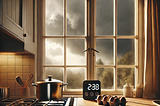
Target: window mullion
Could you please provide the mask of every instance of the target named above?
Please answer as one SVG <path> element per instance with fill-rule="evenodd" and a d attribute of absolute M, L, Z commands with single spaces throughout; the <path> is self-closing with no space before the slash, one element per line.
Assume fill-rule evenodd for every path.
<path fill-rule="evenodd" d="M 117 0 L 114 0 L 114 35 L 115 37 L 114 42 L 115 40 L 114 44 L 115 46 L 114 47 L 114 51 L 115 65 L 115 69 L 114 72 L 115 70 L 114 74 L 115 72 L 114 77 L 114 82 L 115 90 L 117 90 Z"/>
<path fill-rule="evenodd" d="M 88 18 L 89 22 L 89 28 L 88 43 L 88 47 L 90 48 L 94 48 L 95 46 L 95 38 L 94 40 L 95 32 L 95 24 L 96 20 L 95 22 L 96 12 L 96 7 L 95 9 L 96 5 L 95 7 L 96 3 L 96 0 L 90 0 L 89 3 L 90 1 L 89 6 L 89 20 Z M 95 71 L 95 59 L 93 55 L 93 51 L 91 50 L 88 51 L 88 57 L 89 55 L 88 60 L 89 58 L 88 62 L 89 60 L 88 69 L 88 79 L 94 79 Z"/>
<path fill-rule="evenodd" d="M 64 23 L 63 21 L 64 25 L 64 31 L 63 29 L 64 33 L 64 77 L 63 75 L 64 79 L 64 83 L 67 83 L 67 78 L 66 65 L 66 42 L 67 28 L 67 18 L 66 14 L 67 10 L 67 2 L 66 4 L 67 0 L 64 0 Z M 65 91 L 67 89 L 65 85 L 64 88 Z"/>

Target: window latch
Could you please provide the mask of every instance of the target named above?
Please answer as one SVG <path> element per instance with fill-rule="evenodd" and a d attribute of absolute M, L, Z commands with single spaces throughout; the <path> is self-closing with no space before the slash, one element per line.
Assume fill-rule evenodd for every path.
<path fill-rule="evenodd" d="M 83 53 L 90 50 L 93 50 L 94 52 L 93 51 L 93 56 L 95 56 L 95 54 L 94 53 L 95 52 L 100 53 L 99 52 L 99 51 L 93 48 L 89 48 L 85 50 L 84 49 Z"/>

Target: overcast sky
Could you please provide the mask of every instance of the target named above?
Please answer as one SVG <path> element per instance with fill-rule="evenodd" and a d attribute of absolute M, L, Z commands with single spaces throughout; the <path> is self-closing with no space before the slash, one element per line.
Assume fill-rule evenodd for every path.
<path fill-rule="evenodd" d="M 85 0 L 67 0 L 67 35 L 85 35 Z M 46 6 L 46 34 L 49 35 L 56 36 L 63 35 L 64 33 L 63 29 L 64 23 L 64 18 L 63 20 L 64 15 L 63 10 L 64 6 L 63 5 L 63 0 L 46 0 L 47 5 Z M 96 17 L 96 32 L 97 36 L 100 35 L 105 35 L 110 36 L 114 34 L 113 31 L 114 24 L 113 21 L 113 0 L 97 0 L 96 11 L 97 12 Z M 133 11 L 134 5 L 133 0 L 118 0 L 118 4 L 117 25 L 117 34 L 120 35 L 133 35 L 134 33 L 134 21 L 133 19 L 134 15 Z M 77 39 L 72 40 L 68 39 L 70 40 L 67 40 L 67 53 L 68 63 L 71 64 L 77 63 L 78 64 L 85 64 L 84 53 L 82 52 L 85 48 L 84 41 L 85 43 L 84 39 L 76 40 Z M 47 57 L 49 57 L 47 61 L 51 61 L 54 60 L 54 64 L 58 63 L 60 64 L 63 57 L 63 44 L 64 46 L 63 41 L 62 39 L 54 40 L 52 38 L 52 42 L 51 39 L 47 45 Z M 101 58 L 108 65 L 113 58 L 113 40 L 101 40 L 97 39 L 97 45 L 96 43 L 97 49 L 100 53 L 97 55 L 97 59 Z M 133 40 L 118 40 L 117 49 L 119 57 L 120 56 L 124 55 L 127 51 L 133 50 L 132 44 Z M 72 59 L 75 61 L 68 61 Z M 50 58 L 52 57 L 53 59 Z"/>

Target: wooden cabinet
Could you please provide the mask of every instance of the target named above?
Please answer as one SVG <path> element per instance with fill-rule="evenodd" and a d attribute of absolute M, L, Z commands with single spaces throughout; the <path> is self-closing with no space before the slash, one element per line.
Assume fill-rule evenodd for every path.
<path fill-rule="evenodd" d="M 22 0 L 1 0 L 1 4 L 2 6 L 0 8 L 1 8 L 2 16 L 1 28 L 7 32 L 11 33 L 12 36 L 22 41 L 23 41 L 23 35 L 22 20 Z"/>
<path fill-rule="evenodd" d="M 24 36 L 25 45 L 25 49 L 29 51 L 30 52 L 34 53 L 35 51 L 36 46 L 35 44 L 36 40 L 35 42 L 36 33 L 35 35 L 36 28 L 35 23 L 36 25 L 36 17 L 35 19 L 36 15 L 36 7 L 35 9 L 36 5 L 36 1 L 34 0 L 23 0 L 23 5 L 22 3 L 23 7 L 23 15 L 22 19 L 23 19 L 22 25 L 25 37 Z"/>
<path fill-rule="evenodd" d="M 1 31 L 14 38 L 18 40 L 19 41 L 24 42 L 24 51 L 31 52 L 29 53 L 35 54 L 36 52 L 36 17 L 36 1 L 38 0 L 0 0 L 0 31 Z"/>

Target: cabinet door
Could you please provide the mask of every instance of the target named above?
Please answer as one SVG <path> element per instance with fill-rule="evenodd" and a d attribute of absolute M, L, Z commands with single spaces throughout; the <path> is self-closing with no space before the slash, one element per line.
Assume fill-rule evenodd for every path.
<path fill-rule="evenodd" d="M 34 21 L 34 0 L 23 0 L 23 21 L 22 26 L 24 31 L 24 35 L 25 33 L 27 38 L 28 37 L 33 43 L 34 41 L 34 37 L 33 39 L 34 35 L 34 29 L 33 31 L 34 27 L 33 25 L 34 25 L 33 19 Z"/>
<path fill-rule="evenodd" d="M 2 24 L 5 29 L 6 30 L 12 33 L 14 37 L 15 37 L 23 41 L 23 35 L 22 20 L 22 0 L 3 0 L 3 20 Z"/>
<path fill-rule="evenodd" d="M 25 50 L 26 50 L 34 54 L 36 49 L 35 44 L 36 46 L 35 41 L 35 13 L 36 15 L 35 10 L 35 0 L 23 0 L 23 13 L 22 11 L 23 15 L 22 25 L 24 32 L 24 33 L 26 36 L 24 38 L 25 45 L 23 46 L 25 46 Z"/>

